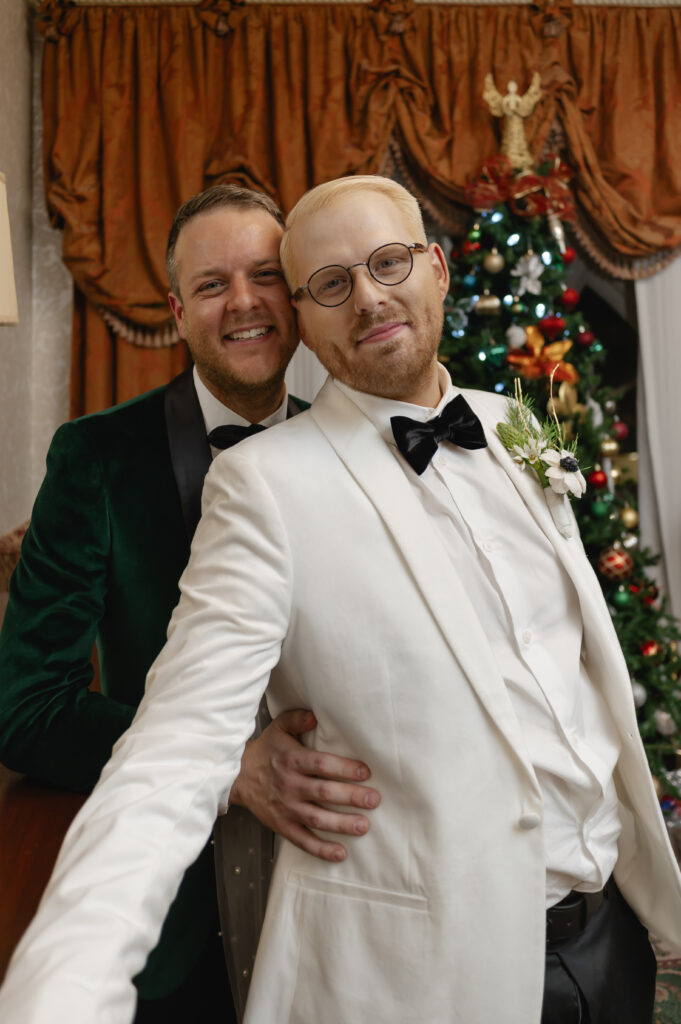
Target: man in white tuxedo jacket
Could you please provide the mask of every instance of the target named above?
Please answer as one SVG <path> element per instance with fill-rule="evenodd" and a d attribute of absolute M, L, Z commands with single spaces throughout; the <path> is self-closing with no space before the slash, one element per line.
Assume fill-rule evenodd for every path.
<path fill-rule="evenodd" d="M 151 671 L 142 705 L 65 842 L 46 896 L 13 961 L 0 1002 L 0 1017 L 9 1024 L 128 1022 L 135 1006 L 131 979 L 141 968 L 186 864 L 196 856 L 228 794 L 264 688 L 273 714 L 290 707 L 312 707 L 319 725 L 305 742 L 369 762 L 382 800 L 361 843 L 351 839 L 344 862 L 315 863 L 287 841 L 280 846 L 245 1018 L 247 1024 L 616 1024 L 650 1022 L 655 968 L 646 930 L 681 952 L 681 880 L 659 811 L 636 723 L 629 678 L 603 599 L 567 507 L 514 462 L 496 434 L 506 408 L 499 396 L 456 390 L 436 360 L 449 274 L 439 246 L 427 245 L 417 204 L 403 189 L 382 178 L 353 178 L 321 186 L 305 196 L 289 217 L 281 255 L 305 340 L 332 374 L 312 409 L 216 458 L 206 480 L 203 508 L 166 646 Z"/>

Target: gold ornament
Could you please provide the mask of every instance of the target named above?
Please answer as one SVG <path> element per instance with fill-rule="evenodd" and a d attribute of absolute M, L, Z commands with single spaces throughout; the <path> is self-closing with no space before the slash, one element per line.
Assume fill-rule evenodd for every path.
<path fill-rule="evenodd" d="M 652 776 L 652 779 L 656 795 L 660 801 L 664 795 L 664 790 L 662 785 L 660 781 L 656 776 Z"/>
<path fill-rule="evenodd" d="M 616 439 L 606 436 L 601 440 L 600 449 L 601 453 L 604 457 L 611 458 L 618 454 L 620 449 L 619 443 Z"/>
<path fill-rule="evenodd" d="M 547 404 L 547 412 L 549 416 L 556 415 L 562 418 L 571 419 L 583 419 L 587 413 L 587 407 L 578 402 L 578 393 L 576 387 L 564 380 L 559 386 L 557 397 L 552 395 Z"/>
<path fill-rule="evenodd" d="M 490 294 L 486 289 L 475 304 L 474 309 L 477 315 L 498 315 L 500 308 L 500 300 L 498 296 Z"/>
<path fill-rule="evenodd" d="M 639 520 L 639 516 L 637 510 L 629 506 L 624 506 L 619 513 L 619 517 L 622 524 L 627 530 L 633 530 L 638 526 Z"/>
<path fill-rule="evenodd" d="M 621 476 L 621 471 L 615 466 L 613 466 L 610 471 L 610 477 L 613 484 L 617 483 Z"/>
<path fill-rule="evenodd" d="M 505 266 L 505 258 L 500 254 L 496 248 L 494 248 L 483 258 L 483 268 L 492 274 L 499 273 Z"/>

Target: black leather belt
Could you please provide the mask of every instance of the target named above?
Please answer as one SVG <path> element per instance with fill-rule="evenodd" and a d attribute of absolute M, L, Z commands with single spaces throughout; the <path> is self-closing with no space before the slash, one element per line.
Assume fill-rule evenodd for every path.
<path fill-rule="evenodd" d="M 574 938 L 583 932 L 590 920 L 608 896 L 610 888 L 613 883 L 610 879 L 604 889 L 594 893 L 573 890 L 557 904 L 547 910 L 546 915 L 546 944 L 548 945 Z"/>

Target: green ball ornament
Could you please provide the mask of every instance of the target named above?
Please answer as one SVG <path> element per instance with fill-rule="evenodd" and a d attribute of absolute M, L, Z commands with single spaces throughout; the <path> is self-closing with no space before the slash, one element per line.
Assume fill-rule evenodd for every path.
<path fill-rule="evenodd" d="M 598 519 L 603 519 L 607 517 L 609 513 L 609 504 L 602 500 L 597 499 L 592 502 L 591 511 L 594 517 Z"/>
<path fill-rule="evenodd" d="M 620 587 L 613 596 L 612 601 L 616 608 L 623 609 L 630 603 L 632 596 L 630 591 L 624 587 Z"/>
<path fill-rule="evenodd" d="M 467 236 L 469 241 L 479 241 L 481 236 L 479 225 L 475 224 L 470 231 Z"/>

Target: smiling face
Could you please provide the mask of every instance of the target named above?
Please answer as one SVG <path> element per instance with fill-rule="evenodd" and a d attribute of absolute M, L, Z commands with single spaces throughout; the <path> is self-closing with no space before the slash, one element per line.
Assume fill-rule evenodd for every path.
<path fill-rule="evenodd" d="M 443 327 L 443 302 L 449 279 L 446 261 L 440 247 L 432 243 L 424 254 L 414 253 L 412 274 L 404 281 L 392 287 L 383 285 L 372 278 L 365 265 L 353 267 L 354 288 L 346 302 L 333 308 L 321 307 L 306 293 L 295 302 L 301 338 L 336 379 L 362 392 L 427 406 L 436 405 L 440 397 L 437 373 L 437 353 Z M 312 273 L 325 266 L 334 264 L 349 267 L 366 260 L 372 251 L 391 242 L 415 243 L 413 227 L 387 196 L 364 189 L 353 195 L 344 195 L 322 210 L 300 216 L 290 231 L 291 263 L 296 275 L 294 289 L 306 283 Z"/>
<path fill-rule="evenodd" d="M 197 215 L 182 227 L 175 248 L 176 272 L 179 295 L 170 294 L 169 298 L 180 336 L 186 341 L 200 377 L 212 393 L 227 406 L 255 421 L 272 412 L 283 399 L 285 370 L 296 348 L 298 337 L 288 292 L 279 261 L 279 247 L 282 235 L 282 228 L 267 211 L 253 208 L 217 207 Z"/>

